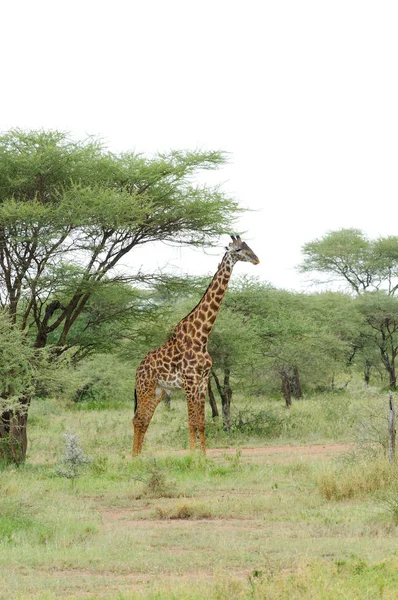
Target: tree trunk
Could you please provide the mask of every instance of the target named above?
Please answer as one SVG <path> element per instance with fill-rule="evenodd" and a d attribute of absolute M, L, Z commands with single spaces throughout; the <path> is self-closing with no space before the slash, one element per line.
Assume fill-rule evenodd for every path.
<path fill-rule="evenodd" d="M 222 398 L 223 427 L 226 431 L 230 431 L 230 420 L 231 422 L 230 410 L 232 395 L 232 390 L 230 386 L 230 370 L 225 368 L 224 380 L 224 384 L 223 386 L 224 390 L 224 394 Z"/>
<path fill-rule="evenodd" d="M 61 303 L 57 299 L 48 304 L 45 310 L 45 314 L 42 322 L 37 321 L 36 324 L 38 329 L 35 344 L 35 348 L 43 348 L 46 346 L 48 333 L 50 332 L 49 323 L 50 318 L 53 316 L 54 312 L 60 309 L 65 310 Z"/>
<path fill-rule="evenodd" d="M 388 424 L 389 442 L 388 447 L 388 454 L 390 463 L 393 463 L 395 458 L 395 444 L 396 440 L 395 419 L 395 409 L 391 391 L 389 394 L 389 401 Z"/>
<path fill-rule="evenodd" d="M 364 375 L 364 379 L 367 386 L 369 385 L 370 381 L 371 371 L 372 363 L 369 361 L 365 361 Z"/>
<path fill-rule="evenodd" d="M 391 367 L 393 368 L 389 371 L 390 385 L 390 389 L 395 390 L 397 386 L 396 376 L 394 367 Z"/>
<path fill-rule="evenodd" d="M 230 414 L 230 408 L 232 396 L 232 390 L 230 386 L 230 370 L 225 368 L 224 373 L 224 380 L 222 386 L 218 377 L 214 371 L 212 371 L 213 376 L 220 396 L 221 397 L 222 407 L 223 428 L 226 432 L 230 430 L 230 425 L 231 421 Z"/>
<path fill-rule="evenodd" d="M 212 418 L 214 419 L 217 417 L 219 417 L 219 413 L 214 394 L 211 384 L 211 381 L 209 377 L 208 386 L 208 391 L 209 403 L 211 407 L 212 413 Z"/>
<path fill-rule="evenodd" d="M 285 368 L 283 368 L 280 373 L 281 374 L 282 388 L 282 392 L 285 399 L 286 408 L 290 408 L 292 404 L 291 393 L 291 384 L 290 379 L 287 372 Z"/>
<path fill-rule="evenodd" d="M 391 390 L 395 390 L 397 384 L 396 379 L 395 366 L 394 364 L 389 362 L 389 364 L 385 363 L 385 366 L 389 376 L 389 386 Z"/>
<path fill-rule="evenodd" d="M 293 369 L 293 375 L 291 379 L 291 388 L 293 392 L 296 399 L 300 399 L 302 396 L 302 391 L 301 384 L 298 367 L 295 365 Z"/>
<path fill-rule="evenodd" d="M 12 410 L 7 410 L 0 414 L 0 460 L 6 463 L 11 463 L 20 464 L 25 460 L 27 448 L 27 432 L 28 410 L 30 402 L 30 398 L 26 397 L 22 397 L 19 402 L 19 407 Z"/>
<path fill-rule="evenodd" d="M 395 367 L 395 354 L 392 356 L 391 361 L 388 354 L 384 348 L 380 348 L 382 361 L 388 373 L 389 377 L 389 385 L 390 389 L 395 390 L 397 385 Z"/>

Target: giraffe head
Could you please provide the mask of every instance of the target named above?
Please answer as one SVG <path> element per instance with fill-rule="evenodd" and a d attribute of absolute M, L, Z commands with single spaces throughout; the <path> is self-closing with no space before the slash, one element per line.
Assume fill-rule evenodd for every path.
<path fill-rule="evenodd" d="M 239 235 L 235 236 L 231 235 L 232 241 L 226 249 L 231 258 L 234 263 L 238 261 L 243 261 L 250 262 L 253 264 L 259 264 L 260 261 L 256 255 L 246 243 L 242 241 Z"/>

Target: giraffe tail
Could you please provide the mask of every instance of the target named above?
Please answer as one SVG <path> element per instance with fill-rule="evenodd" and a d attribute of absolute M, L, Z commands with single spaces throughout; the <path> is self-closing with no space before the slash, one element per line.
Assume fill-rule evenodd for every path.
<path fill-rule="evenodd" d="M 138 405 L 137 396 L 137 392 L 135 387 L 134 394 L 134 414 L 137 410 L 137 403 Z"/>

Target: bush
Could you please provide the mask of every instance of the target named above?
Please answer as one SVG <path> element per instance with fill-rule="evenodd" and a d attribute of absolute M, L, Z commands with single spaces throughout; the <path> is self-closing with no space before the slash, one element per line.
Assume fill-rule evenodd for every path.
<path fill-rule="evenodd" d="M 256 411 L 250 408 L 244 408 L 244 409 L 233 411 L 231 418 L 231 433 L 236 432 L 242 433 L 248 435 L 257 435 L 267 437 L 279 437 L 284 429 L 284 424 L 286 420 L 286 416 L 277 411 L 270 408 Z"/>
<path fill-rule="evenodd" d="M 170 498 L 180 495 L 175 485 L 171 482 L 167 480 L 165 470 L 159 466 L 155 459 L 153 460 L 148 469 L 146 474 L 134 477 L 134 479 L 143 482 L 144 485 L 141 492 L 138 497 L 153 498 Z"/>
<path fill-rule="evenodd" d="M 79 445 L 77 434 L 69 433 L 64 433 L 65 441 L 65 452 L 64 456 L 58 465 L 55 472 L 61 477 L 64 477 L 71 480 L 72 488 L 75 484 L 75 480 L 81 475 L 81 469 L 93 460 L 85 454 Z"/>
<path fill-rule="evenodd" d="M 98 355 L 81 363 L 71 375 L 66 392 L 69 399 L 73 401 L 79 410 L 100 410 L 112 408 L 119 408 L 129 402 L 133 402 L 134 388 L 134 370 L 116 357 L 110 356 Z"/>

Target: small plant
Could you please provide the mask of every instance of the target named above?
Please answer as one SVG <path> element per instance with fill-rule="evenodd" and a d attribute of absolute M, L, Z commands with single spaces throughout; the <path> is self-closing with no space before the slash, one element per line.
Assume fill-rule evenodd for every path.
<path fill-rule="evenodd" d="M 76 479 L 81 476 L 81 468 L 93 461 L 93 460 L 84 453 L 78 442 L 78 435 L 73 433 L 64 433 L 65 441 L 65 453 L 63 458 L 58 465 L 55 471 L 57 475 L 71 480 L 72 489 L 74 488 Z"/>
<path fill-rule="evenodd" d="M 153 460 L 146 475 L 136 476 L 133 479 L 140 481 L 144 483 L 144 487 L 139 497 L 159 498 L 164 497 L 174 497 L 179 495 L 168 480 L 167 482 L 165 473 L 157 463 L 156 460 Z"/>
<path fill-rule="evenodd" d="M 235 455 L 231 455 L 226 452 L 223 453 L 223 457 L 228 465 L 233 469 L 239 470 L 241 466 L 241 462 L 240 460 L 242 455 L 242 451 L 240 449 L 236 449 Z"/>

